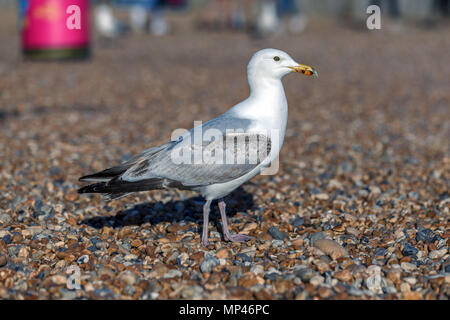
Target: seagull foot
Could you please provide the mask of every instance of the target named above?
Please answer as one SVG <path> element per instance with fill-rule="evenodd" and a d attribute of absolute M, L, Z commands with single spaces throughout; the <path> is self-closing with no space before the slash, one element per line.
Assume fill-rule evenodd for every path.
<path fill-rule="evenodd" d="M 254 239 L 254 237 L 249 236 L 241 234 L 233 234 L 235 235 L 230 235 L 226 236 L 226 239 L 232 242 L 246 242 L 252 239 Z"/>

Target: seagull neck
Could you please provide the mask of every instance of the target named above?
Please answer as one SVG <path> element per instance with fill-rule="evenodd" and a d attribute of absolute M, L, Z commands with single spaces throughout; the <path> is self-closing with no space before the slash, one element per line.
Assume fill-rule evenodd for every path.
<path fill-rule="evenodd" d="M 266 100 L 279 99 L 285 97 L 284 91 L 282 83 L 280 79 L 260 78 L 249 78 L 250 94 L 249 98 L 259 100 L 261 99 Z"/>
<path fill-rule="evenodd" d="M 250 91 L 250 95 L 246 100 L 232 108 L 230 111 L 235 112 L 241 117 L 255 118 L 259 120 L 266 119 L 270 123 L 279 126 L 280 120 L 283 126 L 285 126 L 288 109 L 287 101 L 281 80 L 277 79 L 263 78 L 253 78 L 253 80 L 249 79 Z"/>

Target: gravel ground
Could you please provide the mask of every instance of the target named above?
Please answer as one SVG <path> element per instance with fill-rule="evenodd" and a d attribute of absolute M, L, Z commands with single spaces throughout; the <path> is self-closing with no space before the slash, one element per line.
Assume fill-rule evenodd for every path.
<path fill-rule="evenodd" d="M 407 29 L 406 33 L 372 32 L 312 27 L 300 36 L 252 42 L 244 35 L 229 33 L 186 33 L 160 38 L 130 36 L 112 45 L 94 47 L 95 57 L 86 63 L 24 63 L 17 53 L 18 38 L 8 28 L 0 29 L 0 55 L 0 297 L 10 299 L 225 299 L 448 299 L 450 294 L 450 271 L 449 180 L 450 176 L 449 127 L 450 81 L 448 27 L 432 30 Z M 113 165 L 146 148 L 167 141 L 174 128 L 191 128 L 194 120 L 209 120 L 248 95 L 244 69 L 252 53 L 265 46 L 286 50 L 298 61 L 315 67 L 321 76 L 317 79 L 292 74 L 284 80 L 290 110 L 286 140 L 280 158 L 280 170 L 277 175 L 257 177 L 229 196 L 228 210 L 232 230 L 259 238 L 243 244 L 224 242 L 215 203 L 209 228 L 211 244 L 206 248 L 200 245 L 202 199 L 192 192 L 172 190 L 143 193 L 107 203 L 99 195 L 78 196 L 78 177 Z M 69 290 L 66 281 L 73 279 L 67 268 L 79 266 L 81 290 Z"/>

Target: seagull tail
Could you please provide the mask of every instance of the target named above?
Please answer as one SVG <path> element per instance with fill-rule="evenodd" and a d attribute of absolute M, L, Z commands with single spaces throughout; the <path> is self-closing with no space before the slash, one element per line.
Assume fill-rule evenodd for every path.
<path fill-rule="evenodd" d="M 174 187 L 180 189 L 184 189 L 189 190 L 198 186 L 184 186 L 181 182 L 163 178 L 153 178 L 137 181 L 127 181 L 121 180 L 120 176 L 105 182 L 99 182 L 85 186 L 77 190 L 79 194 L 89 193 L 99 193 L 104 194 L 105 198 L 110 200 L 119 198 L 134 192 L 148 191 L 152 190 L 170 188 Z"/>
<path fill-rule="evenodd" d="M 164 188 L 163 179 L 155 178 L 143 180 L 132 182 L 122 180 L 118 177 L 106 182 L 100 182 L 88 185 L 78 189 L 78 193 L 82 194 L 87 193 L 97 193 L 108 194 L 108 197 L 111 197 L 111 194 L 117 195 L 127 193 L 145 191 Z"/>

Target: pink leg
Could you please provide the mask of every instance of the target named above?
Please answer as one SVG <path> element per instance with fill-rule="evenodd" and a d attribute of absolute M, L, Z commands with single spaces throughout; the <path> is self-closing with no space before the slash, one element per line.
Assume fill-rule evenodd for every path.
<path fill-rule="evenodd" d="M 245 242 L 254 238 L 249 236 L 241 234 L 234 234 L 232 235 L 229 231 L 228 223 L 227 222 L 226 209 L 226 205 L 223 199 L 220 199 L 218 203 L 219 208 L 221 216 L 223 229 L 224 238 L 227 240 L 234 242 Z"/>
<path fill-rule="evenodd" d="M 211 200 L 207 200 L 203 208 L 203 228 L 202 237 L 201 241 L 202 245 L 207 246 L 208 244 L 208 224 L 209 220 L 210 206 L 212 201 Z"/>

